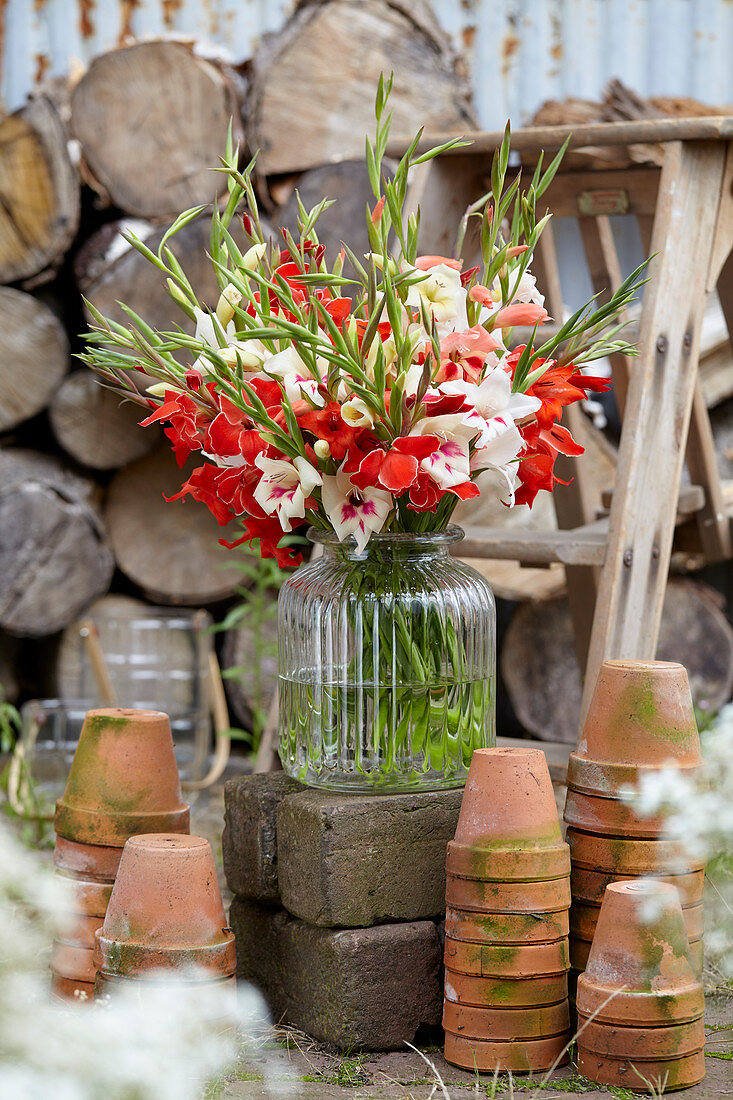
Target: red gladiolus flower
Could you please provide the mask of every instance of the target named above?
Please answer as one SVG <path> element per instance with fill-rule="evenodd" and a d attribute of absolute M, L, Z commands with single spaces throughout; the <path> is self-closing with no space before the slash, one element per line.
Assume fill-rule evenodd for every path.
<path fill-rule="evenodd" d="M 234 513 L 220 498 L 218 494 L 218 481 L 219 469 L 211 464 L 207 463 L 193 470 L 193 471 L 178 493 L 170 497 L 163 497 L 168 502 L 184 499 L 188 494 L 195 500 L 204 503 L 216 519 L 220 526 L 225 526 L 233 517 Z"/>
<path fill-rule="evenodd" d="M 311 409 L 297 418 L 301 428 L 311 432 L 316 438 L 328 442 L 333 458 L 337 461 L 343 459 L 348 449 L 353 446 L 356 435 L 356 431 L 346 424 L 341 415 L 341 406 L 336 402 L 329 402 L 324 408 L 316 410 Z"/>
<path fill-rule="evenodd" d="M 203 442 L 202 422 L 203 418 L 197 405 L 189 395 L 166 390 L 163 402 L 157 410 L 141 422 L 141 426 L 147 426 L 153 423 L 168 423 L 164 430 L 165 435 L 171 441 L 179 468 L 183 467 L 190 454 L 201 449 Z"/>
<path fill-rule="evenodd" d="M 435 452 L 440 445 L 440 439 L 433 435 L 400 437 L 395 440 L 389 450 L 378 448 L 371 451 L 361 462 L 357 471 L 351 474 L 351 480 L 359 488 L 381 487 L 396 495 L 403 493 L 417 481 L 420 461 Z"/>
<path fill-rule="evenodd" d="M 302 555 L 291 548 L 282 548 L 277 545 L 284 534 L 277 518 L 267 516 L 263 518 L 249 516 L 243 522 L 244 534 L 239 538 L 230 542 L 223 539 L 219 540 L 221 544 L 227 548 L 232 549 L 245 543 L 251 544 L 254 540 L 260 540 L 260 553 L 263 558 L 275 558 L 280 568 L 288 568 L 300 565 L 302 561 Z"/>

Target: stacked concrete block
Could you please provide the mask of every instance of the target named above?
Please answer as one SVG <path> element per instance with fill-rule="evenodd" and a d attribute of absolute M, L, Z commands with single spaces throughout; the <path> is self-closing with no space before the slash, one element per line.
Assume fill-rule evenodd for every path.
<path fill-rule="evenodd" d="M 442 1004 L 441 939 L 445 905 L 445 851 L 455 832 L 462 795 L 461 790 L 390 796 L 344 795 L 308 789 L 280 774 L 240 777 L 227 783 L 224 858 L 228 883 L 236 895 L 229 918 L 237 939 L 238 977 L 261 988 L 274 1017 L 342 1050 L 398 1050 L 421 1030 L 440 1026 Z"/>

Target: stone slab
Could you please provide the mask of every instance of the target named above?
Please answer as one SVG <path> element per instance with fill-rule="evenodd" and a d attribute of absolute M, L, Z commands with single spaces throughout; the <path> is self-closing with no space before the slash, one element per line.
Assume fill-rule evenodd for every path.
<path fill-rule="evenodd" d="M 280 894 L 284 908 L 309 923 L 330 927 L 366 927 L 374 924 L 427 919 L 445 914 L 445 863 L 447 842 L 454 837 L 463 789 L 400 795 L 346 795 L 309 789 L 283 798 L 277 810 L 277 838 Z"/>
<path fill-rule="evenodd" d="M 327 929 L 294 918 L 282 909 L 274 910 L 242 898 L 235 898 L 230 911 L 230 923 L 236 935 L 238 979 L 249 981 L 261 990 L 276 1022 L 287 1023 L 319 1041 L 345 1051 L 402 1049 L 406 1041 L 412 1042 L 421 1027 L 438 1027 L 442 1017 L 441 953 L 435 924 L 427 920 L 363 928 Z"/>
<path fill-rule="evenodd" d="M 306 788 L 282 772 L 264 774 L 244 775 L 228 780 L 225 785 L 225 823 L 223 837 L 223 862 L 227 882 L 232 893 L 270 904 L 279 904 L 278 867 L 276 828 L 277 809 L 283 798 Z"/>

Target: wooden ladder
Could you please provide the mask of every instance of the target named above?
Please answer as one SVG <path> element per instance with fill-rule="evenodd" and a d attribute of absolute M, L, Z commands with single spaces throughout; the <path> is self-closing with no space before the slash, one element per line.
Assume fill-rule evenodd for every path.
<path fill-rule="evenodd" d="M 613 657 L 654 658 L 676 525 L 694 516 L 701 548 L 708 562 L 733 558 L 729 495 L 720 479 L 709 418 L 698 376 L 700 336 L 706 296 L 716 286 L 730 336 L 733 329 L 733 117 L 647 120 L 568 127 L 529 127 L 512 134 L 512 150 L 530 159 L 544 149 L 551 156 L 569 136 L 571 152 L 541 201 L 555 216 L 577 216 L 595 293 L 605 296 L 622 282 L 609 216 L 636 216 L 647 256 L 654 254 L 640 318 L 637 360 L 615 355 L 611 365 L 622 424 L 616 481 L 607 518 L 599 519 L 582 460 L 572 470 L 573 482 L 554 491 L 559 530 L 544 532 L 468 527 L 460 556 L 510 559 L 537 566 L 557 562 L 564 564 L 579 664 L 585 669 L 582 720 L 602 661 Z M 421 248 L 425 253 L 451 255 L 457 225 L 469 204 L 488 189 L 492 156 L 503 134 L 479 133 L 472 146 L 419 165 L 409 188 L 408 207 L 421 209 Z M 552 234 L 545 233 L 532 265 L 552 316 L 562 319 L 562 296 Z M 587 167 L 588 149 L 595 163 L 614 146 L 655 145 L 662 166 L 639 165 L 621 169 Z M 446 140 L 446 134 L 424 136 L 421 151 Z M 685 457 L 692 485 L 679 490 Z M 582 415 L 577 407 L 565 410 L 567 426 Z"/>

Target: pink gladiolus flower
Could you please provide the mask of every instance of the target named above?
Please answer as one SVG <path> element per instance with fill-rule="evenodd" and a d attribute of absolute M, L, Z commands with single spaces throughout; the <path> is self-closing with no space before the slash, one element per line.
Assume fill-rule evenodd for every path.
<path fill-rule="evenodd" d="M 463 261 L 436 255 L 424 255 L 416 258 L 414 265 L 418 270 L 426 271 L 441 264 L 460 272 L 462 267 Z"/>
<path fill-rule="evenodd" d="M 468 297 L 472 300 L 489 307 L 493 307 L 494 303 L 492 298 L 490 289 L 478 283 L 468 291 Z"/>
<path fill-rule="evenodd" d="M 532 325 L 545 323 L 549 317 L 548 312 L 541 306 L 531 303 L 515 303 L 499 310 L 495 318 L 495 327 L 501 329 L 521 325 Z"/>

